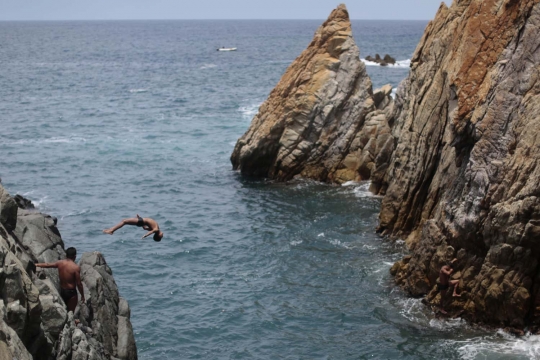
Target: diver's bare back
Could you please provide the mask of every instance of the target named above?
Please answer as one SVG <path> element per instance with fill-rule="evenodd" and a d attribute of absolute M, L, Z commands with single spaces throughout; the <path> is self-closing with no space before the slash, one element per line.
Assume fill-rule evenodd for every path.
<path fill-rule="evenodd" d="M 150 218 L 143 218 L 144 225 L 147 227 L 146 230 L 159 230 L 159 226 L 157 222 L 154 219 Z"/>
<path fill-rule="evenodd" d="M 74 261 L 66 260 L 61 260 L 57 262 L 61 288 L 66 289 L 75 289 L 77 284 L 76 274 L 80 273 L 80 268 Z"/>

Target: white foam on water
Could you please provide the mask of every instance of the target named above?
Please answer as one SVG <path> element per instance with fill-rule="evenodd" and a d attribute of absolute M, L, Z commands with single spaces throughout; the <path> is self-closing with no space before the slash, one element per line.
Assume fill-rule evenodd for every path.
<path fill-rule="evenodd" d="M 324 237 L 326 235 L 323 233 L 321 233 L 316 236 L 320 237 Z"/>
<path fill-rule="evenodd" d="M 86 142 L 87 140 L 82 137 L 74 136 L 69 138 L 61 137 L 55 137 L 43 140 L 44 143 L 75 143 Z"/>
<path fill-rule="evenodd" d="M 378 63 L 366 60 L 367 59 L 359 59 L 367 66 L 381 66 Z"/>
<path fill-rule="evenodd" d="M 130 89 L 129 92 L 132 93 L 143 93 L 149 91 L 146 89 L 142 89 L 143 88 L 139 89 Z"/>
<path fill-rule="evenodd" d="M 32 201 L 32 202 L 37 209 L 42 208 L 48 197 L 49 196 L 43 196 L 43 197 L 35 201 Z M 23 196 L 26 196 L 26 194 L 23 194 Z"/>
<path fill-rule="evenodd" d="M 391 266 L 394 264 L 384 261 L 380 261 L 374 268 L 371 272 L 375 277 L 378 285 L 382 288 L 384 287 L 384 288 L 388 287 L 389 277 L 389 270 Z M 378 250 L 377 246 L 375 250 Z"/>
<path fill-rule="evenodd" d="M 348 181 L 342 184 L 340 185 L 344 187 L 351 186 L 357 186 L 361 184 L 360 182 L 354 181 Z"/>
<path fill-rule="evenodd" d="M 382 66 L 376 62 L 365 60 L 367 59 L 361 59 L 362 62 L 367 66 L 378 66 L 384 68 L 384 67 L 393 68 L 409 68 L 410 66 L 411 60 L 409 59 L 396 61 L 396 63 L 394 64 L 389 64 L 386 66 Z"/>
<path fill-rule="evenodd" d="M 381 267 L 373 271 L 374 274 L 381 273 L 383 271 L 388 271 L 388 268 L 386 267 Z M 382 285 L 380 280 L 381 280 L 383 279 L 379 279 L 379 285 Z"/>
<path fill-rule="evenodd" d="M 424 324 L 428 322 L 425 312 L 426 309 L 424 305 L 422 304 L 421 299 L 413 298 L 404 298 L 397 301 L 400 309 L 399 311 L 401 315 L 407 319 L 412 322 L 419 323 L 424 323 Z"/>
<path fill-rule="evenodd" d="M 540 359 L 540 335 L 535 335 L 527 334 L 522 337 L 516 337 L 500 329 L 497 332 L 486 335 L 472 337 L 467 339 L 449 340 L 443 340 L 444 347 L 458 352 L 460 359 L 468 360 L 487 359 L 506 359 L 510 358 L 529 359 Z M 422 299 L 406 298 L 397 300 L 400 314 L 411 322 L 432 328 L 437 331 L 455 333 L 469 328 L 470 329 L 466 321 L 460 318 L 450 319 L 445 319 L 435 318 L 429 308 L 422 304 Z"/>
<path fill-rule="evenodd" d="M 518 356 L 525 359 L 540 359 L 540 336 L 528 334 L 522 337 L 518 338 L 499 329 L 496 334 L 478 337 L 461 341 L 457 340 L 447 340 L 444 345 L 454 349 L 457 347 L 460 358 L 466 360 L 495 358 L 504 359 Z"/>
<path fill-rule="evenodd" d="M 457 328 L 461 328 L 467 325 L 465 321 L 460 318 L 450 319 L 444 319 L 434 318 L 429 320 L 429 326 L 433 328 L 441 331 L 445 331 Z"/>
<path fill-rule="evenodd" d="M 236 145 L 236 141 L 231 141 L 233 142 L 229 142 L 228 144 L 233 147 Z"/>
<path fill-rule="evenodd" d="M 7 142 L 8 144 L 15 145 L 37 144 L 50 143 L 78 143 L 87 142 L 87 139 L 82 137 L 76 136 L 69 137 L 55 137 L 43 139 L 42 138 L 34 139 L 24 139 L 16 140 L 11 142 Z"/>
<path fill-rule="evenodd" d="M 303 240 L 298 240 L 294 241 L 294 240 L 290 242 L 291 247 L 292 246 L 296 246 L 299 245 L 303 243 Z"/>
<path fill-rule="evenodd" d="M 218 66 L 215 64 L 204 64 L 199 68 L 202 69 L 208 69 L 215 68 Z"/>
<path fill-rule="evenodd" d="M 393 99 L 395 99 L 397 90 L 397 88 L 392 88 L 392 90 L 390 94 L 390 97 Z"/>
<path fill-rule="evenodd" d="M 339 240 L 337 239 L 332 239 L 328 240 L 329 243 L 335 246 L 341 247 L 347 249 L 351 249 L 351 246 L 349 244 L 343 243 Z"/>
<path fill-rule="evenodd" d="M 393 65 L 391 65 L 389 66 L 405 68 L 410 68 L 411 62 L 411 60 L 410 59 L 406 59 L 406 60 L 395 61 L 397 62 Z"/>
<path fill-rule="evenodd" d="M 30 200 L 36 209 L 39 209 L 45 202 L 48 197 L 46 195 L 37 200 L 32 200 L 31 194 L 32 196 L 35 192 L 35 190 L 31 190 L 20 194 L 22 195 L 22 196 Z"/>
<path fill-rule="evenodd" d="M 238 110 L 242 113 L 242 117 L 247 120 L 252 120 L 252 119 L 257 113 L 259 109 L 263 102 L 257 103 L 245 106 L 241 106 Z"/>
<path fill-rule="evenodd" d="M 354 195 L 359 198 L 382 198 L 382 196 L 376 195 L 372 193 L 369 189 L 371 185 L 371 181 L 361 181 L 363 182 L 356 183 L 356 184 L 353 190 Z M 351 186 L 353 185 L 349 185 L 347 186 Z"/>

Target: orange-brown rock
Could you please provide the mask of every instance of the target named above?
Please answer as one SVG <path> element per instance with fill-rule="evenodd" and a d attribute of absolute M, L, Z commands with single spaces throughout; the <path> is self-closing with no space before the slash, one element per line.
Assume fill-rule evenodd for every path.
<path fill-rule="evenodd" d="M 387 149 L 390 145 L 381 140 L 369 144 L 369 150 L 363 151 L 369 140 L 369 135 L 384 133 L 386 141 L 391 136 L 385 126 L 387 120 L 381 115 L 377 118 L 373 115 L 369 132 L 358 138 L 363 127 L 368 113 L 391 106 L 390 90 L 384 89 L 376 102 L 373 97 L 371 82 L 359 57 L 359 50 L 353 39 L 348 13 L 344 5 L 340 5 L 318 29 L 311 43 L 290 66 L 260 108 L 249 129 L 238 141 L 231 157 L 232 166 L 245 175 L 267 177 L 283 181 L 298 176 L 324 181 L 340 182 L 362 178 L 361 171 L 366 178 L 375 166 L 378 149 Z M 370 164 L 364 164 L 359 158 L 363 157 Z"/>
<path fill-rule="evenodd" d="M 380 214 L 380 230 L 384 234 L 405 239 L 411 251 L 411 257 L 393 267 L 397 282 L 414 295 L 428 294 L 428 300 L 438 303 L 439 295 L 435 286 L 440 267 L 455 256 L 460 260 L 454 278 L 459 279 L 463 294 L 461 298 L 447 299 L 449 308 L 465 312 L 469 318 L 487 323 L 522 328 L 527 325 L 540 325 L 540 163 L 540 0 L 455 0 L 450 8 L 442 4 L 434 20 L 428 25 L 412 59 L 410 76 L 399 87 L 395 105 L 395 123 L 391 134 L 398 139 L 388 171 L 373 181 L 377 189 L 385 193 Z"/>

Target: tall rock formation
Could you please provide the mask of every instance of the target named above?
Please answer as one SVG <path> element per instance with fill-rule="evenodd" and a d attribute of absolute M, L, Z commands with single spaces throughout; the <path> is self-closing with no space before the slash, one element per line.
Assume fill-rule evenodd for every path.
<path fill-rule="evenodd" d="M 404 238 L 412 251 L 411 255 L 393 267 L 397 282 L 415 296 L 429 293 L 428 300 L 438 303 L 439 299 L 435 286 L 440 267 L 454 256 L 458 258 L 458 271 L 454 274 L 465 294 L 460 298 L 448 299 L 450 309 L 465 310 L 465 315 L 474 320 L 495 325 L 507 325 L 521 328 L 526 325 L 540 325 L 540 143 L 540 0 L 455 0 L 449 9 L 442 3 L 434 20 L 428 25 L 412 59 L 410 75 L 399 88 L 396 100 L 397 113 L 392 135 L 398 140 L 389 169 L 377 182 L 377 187 L 385 193 L 380 214 L 380 229 L 384 234 Z"/>
<path fill-rule="evenodd" d="M 64 244 L 56 227 L 56 218 L 33 211 L 18 209 L 18 205 L 0 184 L 0 359 L 39 360 L 66 359 L 105 360 L 113 359 L 133 360 L 137 359 L 136 347 L 129 317 L 129 307 L 126 301 L 118 296 L 118 291 L 111 272 L 100 253 L 85 253 L 80 262 L 82 280 L 88 304 L 79 305 L 76 316 L 81 322 L 77 327 L 74 322 L 72 313 L 68 313 L 59 293 L 59 279 L 56 269 L 44 269 L 36 274 L 32 265 L 36 262 L 54 262 L 65 257 Z"/>
<path fill-rule="evenodd" d="M 427 295 L 427 301 L 438 305 L 440 297 L 436 284 L 440 268 L 454 257 L 458 259 L 454 280 L 459 278 L 462 298 L 445 299 L 448 308 L 473 320 L 499 326 L 540 328 L 540 0 L 454 0 L 450 8 L 442 3 L 434 20 L 428 25 L 411 61 L 410 75 L 399 85 L 395 100 L 389 98 L 390 87 L 373 92 L 352 37 L 346 9 L 341 4 L 317 31 L 311 44 L 289 68 L 260 110 L 247 133 L 238 141 L 231 159 L 234 167 L 244 174 L 285 180 L 298 176 L 333 182 L 371 178 L 373 191 L 385 195 L 381 207 L 379 232 L 394 238 L 404 238 L 412 253 L 391 268 L 397 282 L 413 296 Z"/>
<path fill-rule="evenodd" d="M 383 109 L 392 105 L 389 88 L 382 89 L 374 98 L 371 82 L 359 57 L 359 50 L 353 39 L 349 17 L 345 5 L 340 5 L 319 28 L 309 46 L 288 68 L 280 81 L 260 108 L 249 129 L 238 141 L 231 157 L 233 168 L 241 171 L 243 175 L 266 177 L 283 181 L 298 176 L 324 181 L 341 182 L 355 179 L 368 178 L 375 165 L 379 150 L 393 148 L 393 142 Z M 369 129 L 359 134 L 366 122 L 370 123 Z M 372 139 L 379 133 L 386 134 L 377 140 Z M 374 110 L 381 112 L 373 115 Z"/>

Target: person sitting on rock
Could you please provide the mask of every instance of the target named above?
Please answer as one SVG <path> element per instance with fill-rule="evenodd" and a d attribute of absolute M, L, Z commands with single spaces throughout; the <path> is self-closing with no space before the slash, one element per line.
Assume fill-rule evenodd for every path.
<path fill-rule="evenodd" d="M 437 286 L 441 296 L 440 301 L 440 307 L 442 313 L 447 314 L 443 307 L 443 301 L 445 297 L 447 291 L 449 287 L 453 287 L 453 297 L 457 297 L 461 296 L 457 291 L 459 280 L 450 280 L 450 277 L 454 270 L 455 263 L 458 259 L 454 259 L 449 263 L 441 267 L 439 275 L 439 280 Z"/>
<path fill-rule="evenodd" d="M 36 267 L 45 268 L 57 268 L 58 270 L 60 281 L 60 295 L 67 307 L 68 311 L 74 312 L 77 305 L 78 296 L 76 288 L 78 288 L 81 295 L 81 302 L 85 302 L 84 290 L 81 282 L 80 273 L 80 267 L 75 263 L 76 255 L 76 248 L 71 247 L 66 250 L 66 260 L 60 260 L 54 263 L 41 263 L 35 264 Z"/>
<path fill-rule="evenodd" d="M 136 214 L 136 218 L 130 218 L 124 219 L 119 223 L 113 227 L 108 229 L 103 230 L 104 233 L 112 235 L 114 232 L 125 225 L 134 225 L 142 228 L 148 231 L 142 238 L 145 238 L 153 234 L 154 234 L 153 239 L 157 242 L 161 241 L 164 235 L 163 232 L 160 231 L 158 223 L 154 220 L 150 218 L 143 218 Z"/>

